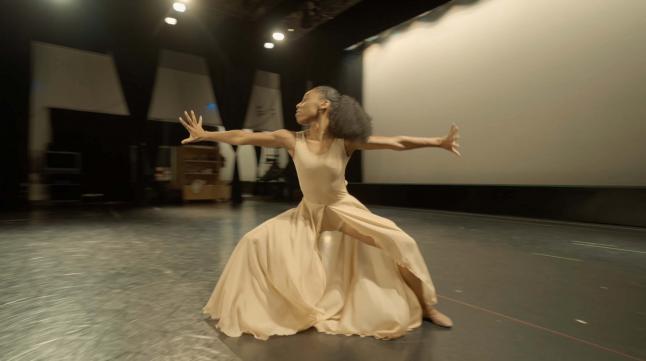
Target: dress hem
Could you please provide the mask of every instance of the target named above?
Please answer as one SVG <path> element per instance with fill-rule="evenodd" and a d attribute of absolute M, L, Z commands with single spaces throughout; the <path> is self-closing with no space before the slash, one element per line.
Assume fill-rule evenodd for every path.
<path fill-rule="evenodd" d="M 404 331 L 389 333 L 374 333 L 370 334 L 366 333 L 348 332 L 334 332 L 320 329 L 314 324 L 299 330 L 291 330 L 288 332 L 272 332 L 266 335 L 262 336 L 251 330 L 245 329 L 241 329 L 240 332 L 228 332 L 221 327 L 219 323 L 220 318 L 214 316 L 207 311 L 202 311 L 203 315 L 207 315 L 209 319 L 218 321 L 215 325 L 216 329 L 229 337 L 240 337 L 244 334 L 252 336 L 257 340 L 266 341 L 275 336 L 289 336 L 314 328 L 317 332 L 325 334 L 337 336 L 340 335 L 347 336 L 372 337 L 379 340 L 393 340 L 405 336 L 410 332 L 422 326 L 423 318 L 411 326 L 408 326 Z"/>

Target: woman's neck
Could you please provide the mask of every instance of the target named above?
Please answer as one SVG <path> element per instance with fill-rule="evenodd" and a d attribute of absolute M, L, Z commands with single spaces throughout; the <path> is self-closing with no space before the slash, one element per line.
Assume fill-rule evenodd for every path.
<path fill-rule="evenodd" d="M 321 115 L 316 121 L 312 122 L 308 130 L 309 135 L 312 140 L 322 141 L 332 137 L 328 134 L 329 118 L 325 115 Z"/>

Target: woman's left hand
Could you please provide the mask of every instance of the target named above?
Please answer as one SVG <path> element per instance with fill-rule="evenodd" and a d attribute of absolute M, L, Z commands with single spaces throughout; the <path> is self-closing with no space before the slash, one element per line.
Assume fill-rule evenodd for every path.
<path fill-rule="evenodd" d="M 206 133 L 203 128 L 201 115 L 198 119 L 192 109 L 190 114 L 186 111 L 184 111 L 185 119 L 180 116 L 179 119 L 180 123 L 186 128 L 190 136 L 181 141 L 181 144 L 186 144 L 203 140 L 204 136 Z"/>
<path fill-rule="evenodd" d="M 452 124 L 448 135 L 442 139 L 440 147 L 445 149 L 455 154 L 461 158 L 461 155 L 457 148 L 461 146 L 456 142 L 459 137 L 458 131 L 459 131 L 458 127 L 454 124 Z"/>

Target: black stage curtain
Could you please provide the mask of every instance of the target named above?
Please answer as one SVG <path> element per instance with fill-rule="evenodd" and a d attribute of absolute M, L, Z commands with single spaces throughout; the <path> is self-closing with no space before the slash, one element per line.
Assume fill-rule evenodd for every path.
<path fill-rule="evenodd" d="M 207 62 L 209 67 L 210 77 L 216 99 L 220 116 L 226 130 L 242 129 L 251 93 L 256 66 L 252 52 L 243 56 L 244 48 L 237 48 L 232 44 L 214 43 L 208 50 Z M 231 203 L 238 204 L 242 202 L 242 190 L 236 161 L 234 165 L 234 172 L 231 187 Z M 240 45 L 247 43 L 243 35 Z M 237 150 L 235 144 L 233 150 Z"/>
<path fill-rule="evenodd" d="M 136 39 L 120 42 L 112 46 L 114 59 L 124 95 L 134 127 L 135 136 L 132 144 L 137 148 L 135 184 L 135 201 L 140 204 L 145 203 L 145 189 L 152 181 L 153 171 L 152 166 L 148 158 L 146 126 L 148 119 L 148 112 L 151 100 L 158 60 L 158 47 L 142 39 Z"/>
<path fill-rule="evenodd" d="M 27 18 L 27 6 L 22 2 L 12 2 L 9 9 L 2 10 L 14 15 L 0 22 L 0 33 L 9 35 L 4 37 L 4 46 L 0 47 L 0 57 L 2 61 L 0 68 L 0 109 L 2 109 L 2 130 L 0 130 L 0 162 L 2 169 L 0 173 L 0 209 L 10 210 L 27 206 L 28 153 L 29 97 L 31 79 L 30 70 L 30 36 L 27 22 L 23 20 Z"/>
<path fill-rule="evenodd" d="M 283 113 L 284 127 L 291 130 L 300 131 L 302 127 L 296 122 L 295 115 L 296 105 L 301 101 L 303 94 L 307 91 L 306 86 L 306 80 L 303 74 L 297 68 L 291 71 L 285 70 L 281 72 L 281 77 L 280 81 Z"/>

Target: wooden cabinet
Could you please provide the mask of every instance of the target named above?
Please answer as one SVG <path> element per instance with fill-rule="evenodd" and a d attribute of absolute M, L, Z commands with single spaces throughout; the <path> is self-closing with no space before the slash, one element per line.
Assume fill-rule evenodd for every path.
<path fill-rule="evenodd" d="M 230 185 L 219 180 L 220 170 L 224 164 L 224 159 L 220 154 L 217 146 L 183 145 L 176 148 L 173 173 L 177 176 L 172 180 L 173 186 L 182 190 L 182 199 L 186 201 L 197 200 L 215 200 L 222 201 L 230 199 Z"/>

